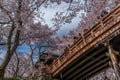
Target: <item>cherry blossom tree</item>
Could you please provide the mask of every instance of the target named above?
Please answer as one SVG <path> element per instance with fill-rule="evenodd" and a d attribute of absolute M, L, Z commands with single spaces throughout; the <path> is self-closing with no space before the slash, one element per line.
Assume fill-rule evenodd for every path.
<path fill-rule="evenodd" d="M 90 25 L 96 23 L 94 22 L 101 18 L 102 11 L 108 9 L 108 11 L 113 7 L 119 3 L 119 0 L 0 0 L 0 41 L 0 45 L 4 46 L 6 49 L 6 54 L 0 67 L 0 71 L 1 71 L 0 77 L 4 77 L 5 71 L 5 70 L 16 50 L 18 46 L 23 44 L 27 44 L 30 46 L 31 50 L 31 57 L 33 54 L 33 50 L 34 48 L 32 44 L 40 44 L 45 40 L 46 43 L 50 41 L 52 37 L 61 26 L 67 23 L 71 23 L 73 18 L 75 18 L 79 13 L 81 10 L 85 12 L 84 13 L 82 16 L 79 17 L 82 19 L 78 26 L 78 29 L 73 31 L 72 36 L 77 34 L 78 35 L 80 34 L 78 33 L 84 30 L 84 29 L 89 27 Z M 58 12 L 55 14 L 55 18 L 52 19 L 54 26 L 54 28 L 52 29 L 47 26 L 49 25 L 43 25 L 41 22 L 37 21 L 37 23 L 35 23 L 36 17 L 42 20 L 43 20 L 43 18 L 40 11 L 41 7 L 45 7 L 46 8 L 50 5 L 56 3 L 59 5 L 63 3 L 61 2 L 66 2 L 64 3 L 68 4 L 68 8 L 64 11 L 62 12 Z M 68 38 L 68 39 L 64 39 L 67 41 L 68 40 L 70 41 L 71 44 L 72 40 L 69 40 L 71 32 Z"/>
<path fill-rule="evenodd" d="M 39 12 L 41 7 L 49 7 L 47 6 L 54 3 L 61 4 L 63 2 L 70 3 L 73 1 L 71 0 L 1 0 L 0 3 L 0 13 L 1 11 L 0 18 L 0 39 L 1 37 L 0 41 L 1 45 L 4 45 L 7 50 L 6 53 L 5 57 L 0 67 L 1 72 L 0 77 L 3 77 L 5 72 L 5 70 L 11 58 L 19 45 L 23 44 L 25 42 L 29 41 L 31 44 L 31 40 L 34 44 L 34 42 L 38 42 L 38 41 L 42 40 L 42 37 L 48 37 L 49 35 L 53 35 L 53 32 L 54 32 L 60 28 L 57 26 L 55 27 L 53 31 L 51 31 L 51 29 L 46 25 L 42 25 L 41 22 L 37 21 L 37 23 L 35 23 L 35 18 L 37 15 L 37 18 L 42 19 L 40 12 Z M 42 30 L 43 31 L 46 30 L 43 34 Z"/>
<path fill-rule="evenodd" d="M 8 77 L 18 77 L 22 78 L 29 77 L 31 76 L 34 70 L 33 69 L 31 65 L 31 62 L 29 58 L 26 54 L 21 54 L 16 52 L 12 57 L 12 58 L 9 63 L 6 70 L 5 76 Z"/>

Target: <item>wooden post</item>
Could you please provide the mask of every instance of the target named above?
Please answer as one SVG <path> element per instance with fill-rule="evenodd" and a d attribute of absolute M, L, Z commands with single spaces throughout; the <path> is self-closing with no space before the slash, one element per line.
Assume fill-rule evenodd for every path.
<path fill-rule="evenodd" d="M 108 42 L 108 51 L 112 62 L 113 68 L 114 68 L 117 80 L 120 80 L 120 71 L 119 62 L 115 54 L 117 54 L 114 52 L 117 52 L 113 49 L 112 44 L 111 46 Z"/>

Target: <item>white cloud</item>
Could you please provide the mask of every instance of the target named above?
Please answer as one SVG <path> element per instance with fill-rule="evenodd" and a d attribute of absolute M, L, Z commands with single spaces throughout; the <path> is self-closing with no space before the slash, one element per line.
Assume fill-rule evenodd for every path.
<path fill-rule="evenodd" d="M 59 5 L 56 3 L 53 4 L 46 8 L 43 7 L 39 10 L 44 13 L 45 13 L 43 18 L 45 19 L 45 24 L 48 24 L 49 27 L 52 27 L 53 25 L 51 19 L 55 17 L 54 16 L 57 11 L 61 12 L 62 11 L 66 11 L 66 10 L 69 6 L 69 4 L 67 4 L 63 2 L 63 3 Z M 78 17 L 75 17 L 72 21 L 72 23 L 63 25 L 61 29 L 59 30 L 57 34 L 58 36 L 67 35 L 69 31 L 70 30 L 77 27 L 78 24 L 80 20 L 79 15 L 80 17 L 80 14 L 82 11 L 76 16 Z"/>

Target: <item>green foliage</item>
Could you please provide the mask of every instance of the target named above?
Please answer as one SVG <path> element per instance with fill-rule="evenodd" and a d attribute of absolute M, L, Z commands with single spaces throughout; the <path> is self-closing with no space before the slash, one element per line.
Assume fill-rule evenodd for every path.
<path fill-rule="evenodd" d="M 0 79 L 1 80 L 21 80 L 17 78 L 3 78 L 5 79 Z"/>

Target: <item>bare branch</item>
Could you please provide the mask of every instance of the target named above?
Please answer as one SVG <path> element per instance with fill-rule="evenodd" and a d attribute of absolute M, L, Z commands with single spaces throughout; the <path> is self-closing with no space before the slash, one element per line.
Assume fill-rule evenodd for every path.
<path fill-rule="evenodd" d="M 0 24 L 8 24 L 12 21 L 11 20 L 7 22 L 0 22 Z"/>
<path fill-rule="evenodd" d="M 39 7 L 46 1 L 48 0 L 43 0 L 40 4 L 35 7 L 28 15 L 26 19 L 38 8 Z"/>

